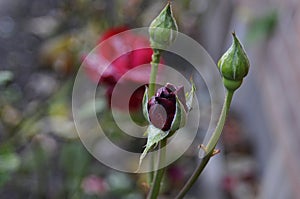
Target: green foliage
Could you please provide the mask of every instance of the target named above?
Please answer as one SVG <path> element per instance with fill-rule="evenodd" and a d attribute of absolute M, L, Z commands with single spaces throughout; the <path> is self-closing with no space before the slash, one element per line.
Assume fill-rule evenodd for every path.
<path fill-rule="evenodd" d="M 0 86 L 3 85 L 4 85 L 8 82 L 12 80 L 13 78 L 14 77 L 12 72 L 10 71 L 0 71 Z"/>
<path fill-rule="evenodd" d="M 0 187 L 4 185 L 7 181 L 9 181 L 13 172 L 17 171 L 20 166 L 21 161 L 20 160 L 19 156 L 15 153 L 14 153 L 9 150 L 2 150 L 0 153 Z"/>
<path fill-rule="evenodd" d="M 67 183 L 67 189 L 71 198 L 72 198 L 80 193 L 80 185 L 83 178 L 87 173 L 89 164 L 91 163 L 91 157 L 84 147 L 81 142 L 72 142 L 63 146 L 61 153 L 60 160 L 61 166 L 63 170 L 66 174 Z"/>
<path fill-rule="evenodd" d="M 274 32 L 277 26 L 278 22 L 278 11 L 274 10 L 271 10 L 264 15 L 253 19 L 250 23 L 247 34 L 247 39 L 250 44 L 252 43 L 256 43 L 258 41 L 269 38 Z"/>

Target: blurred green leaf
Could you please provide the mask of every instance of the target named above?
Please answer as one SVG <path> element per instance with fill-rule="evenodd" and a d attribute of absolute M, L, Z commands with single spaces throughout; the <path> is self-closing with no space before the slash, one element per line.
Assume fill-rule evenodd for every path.
<path fill-rule="evenodd" d="M 272 35 L 274 31 L 277 26 L 278 22 L 278 12 L 275 10 L 273 10 L 268 12 L 263 16 L 261 16 L 253 19 L 251 23 L 250 21 L 249 29 L 247 35 L 247 39 L 249 43 L 250 43 L 261 40 L 262 39 L 266 39 Z"/>
<path fill-rule="evenodd" d="M 96 113 L 96 114 L 99 113 L 105 109 L 106 105 L 106 103 L 104 99 L 98 98 L 94 100 L 96 101 L 90 101 L 85 104 L 81 109 L 79 113 L 79 116 L 83 119 L 85 119 L 91 116 Z"/>
<path fill-rule="evenodd" d="M 0 187 L 4 185 L 7 181 L 9 181 L 11 176 L 10 173 L 0 172 Z"/>
<path fill-rule="evenodd" d="M 99 114 L 98 118 L 99 118 L 100 123 L 101 127 L 105 133 L 105 134 L 110 140 L 115 141 L 122 141 L 124 137 L 124 133 L 123 132 L 118 126 L 115 122 L 114 118 L 112 115 L 111 111 L 103 111 L 103 113 Z M 122 115 L 117 115 L 120 116 Z M 119 117 L 118 119 L 120 119 Z"/>
<path fill-rule="evenodd" d="M 108 176 L 107 180 L 110 188 L 112 192 L 113 192 L 116 194 L 120 193 L 119 194 L 127 192 L 132 189 L 132 181 L 128 175 L 121 173 L 112 173 Z"/>
<path fill-rule="evenodd" d="M 74 176 L 82 176 L 85 172 L 86 167 L 88 164 L 90 160 L 90 156 L 86 149 L 84 147 L 81 142 L 74 142 L 65 145 L 62 150 L 61 156 L 61 160 L 63 168 L 67 171 L 66 172 Z"/>
<path fill-rule="evenodd" d="M 20 160 L 18 155 L 13 153 L 3 153 L 5 154 L 0 154 L 0 172 L 3 171 L 9 172 L 17 170 L 20 164 Z"/>
<path fill-rule="evenodd" d="M 9 71 L 0 71 L 0 86 L 5 84 L 13 79 L 13 73 Z"/>
<path fill-rule="evenodd" d="M 145 198 L 141 195 L 143 194 L 137 193 L 130 193 L 132 194 L 128 194 L 128 195 L 123 198 L 125 199 L 141 199 Z"/>
<path fill-rule="evenodd" d="M 40 127 L 41 131 L 44 130 L 48 133 L 50 132 L 62 138 L 67 139 L 77 139 L 78 137 L 75 126 L 74 121 L 73 121 L 67 117 L 59 116 L 55 116 L 51 117 L 43 118 L 43 119 L 40 123 Z"/>
<path fill-rule="evenodd" d="M 0 187 L 6 183 L 10 179 L 12 172 L 16 171 L 19 167 L 21 162 L 19 157 L 17 154 L 7 151 L 2 151 L 4 152 L 0 152 Z"/>
<path fill-rule="evenodd" d="M 63 148 L 61 154 L 60 161 L 63 169 L 66 173 L 67 174 L 66 178 L 66 182 L 68 191 L 68 193 L 72 195 L 72 199 L 73 198 L 80 193 L 77 193 L 82 189 L 79 189 L 81 182 L 83 178 L 86 174 L 88 170 L 88 166 L 91 160 L 91 157 L 87 151 L 84 147 L 81 142 L 72 142 L 63 146 Z"/>

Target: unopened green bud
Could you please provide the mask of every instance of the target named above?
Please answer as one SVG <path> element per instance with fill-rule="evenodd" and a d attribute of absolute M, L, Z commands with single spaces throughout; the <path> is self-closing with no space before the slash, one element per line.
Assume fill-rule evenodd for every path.
<path fill-rule="evenodd" d="M 243 81 L 243 79 L 248 73 L 250 65 L 249 62 L 248 58 L 241 44 L 235 34 L 236 33 L 232 33 L 233 37 L 233 43 L 226 53 L 222 56 L 218 62 L 218 67 L 223 77 L 223 81 L 224 85 L 228 90 L 233 91 L 234 91 L 240 87 Z"/>
<path fill-rule="evenodd" d="M 173 17 L 172 8 L 170 2 L 166 5 L 166 6 L 161 12 L 152 22 L 149 28 L 150 40 L 150 44 L 152 48 L 157 49 L 164 49 L 171 45 L 175 40 L 177 36 L 178 27 L 177 26 L 175 18 Z"/>

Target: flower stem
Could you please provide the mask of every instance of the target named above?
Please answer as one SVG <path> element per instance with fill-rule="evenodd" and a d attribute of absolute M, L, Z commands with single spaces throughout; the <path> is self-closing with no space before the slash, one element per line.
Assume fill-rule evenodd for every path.
<path fill-rule="evenodd" d="M 157 75 L 158 67 L 160 61 L 161 51 L 158 49 L 153 49 L 152 59 L 151 64 L 151 71 L 149 83 L 149 87 L 148 96 L 151 98 L 155 93 L 156 79 Z M 151 184 L 153 180 L 154 174 L 154 173 L 155 172 L 151 171 L 148 176 L 148 182 Z M 154 164 L 154 158 L 152 158 L 151 161 L 151 168 Z"/>
<path fill-rule="evenodd" d="M 228 91 L 227 89 L 225 99 L 220 117 L 215 130 L 212 135 L 212 136 L 209 141 L 206 147 L 207 152 L 213 152 L 221 135 L 223 128 L 225 124 L 226 117 L 227 117 L 232 99 L 234 92 L 232 91 Z"/>
<path fill-rule="evenodd" d="M 160 60 L 161 51 L 157 49 L 153 49 L 152 59 L 151 64 L 151 71 L 149 85 L 149 92 L 148 94 L 150 98 L 155 94 L 155 90 L 156 80 L 157 75 L 158 67 Z"/>
<path fill-rule="evenodd" d="M 154 167 L 155 169 L 154 161 L 155 163 L 154 159 L 155 159 L 152 155 L 150 158 L 150 168 L 151 172 L 149 172 L 147 177 L 148 179 L 148 183 L 149 185 L 152 184 L 153 179 L 154 175 Z"/>
<path fill-rule="evenodd" d="M 206 154 L 202 160 L 200 162 L 197 167 L 188 181 L 181 190 L 177 196 L 176 199 L 182 199 L 184 196 L 190 189 L 197 180 L 200 175 L 204 169 L 210 159 L 213 155 L 216 146 L 219 139 L 225 123 L 226 118 L 228 114 L 230 106 L 234 92 L 233 91 L 229 91 L 227 90 L 222 110 L 217 126 L 210 139 L 206 147 Z"/>
<path fill-rule="evenodd" d="M 158 196 L 160 189 L 161 183 L 165 170 L 164 164 L 166 153 L 166 147 L 165 147 L 167 143 L 167 139 L 166 138 L 161 141 L 160 141 L 159 145 L 158 160 L 157 164 L 157 168 L 158 170 L 155 173 L 154 180 L 149 193 L 147 197 L 147 199 L 156 199 Z M 161 167 L 159 170 L 158 168 Z"/>

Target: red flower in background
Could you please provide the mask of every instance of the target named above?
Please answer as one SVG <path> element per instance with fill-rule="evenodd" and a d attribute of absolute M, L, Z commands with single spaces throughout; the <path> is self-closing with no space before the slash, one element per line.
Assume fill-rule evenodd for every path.
<path fill-rule="evenodd" d="M 118 34 L 128 30 L 126 27 L 117 27 L 109 30 L 103 34 L 98 43 L 101 43 L 101 47 L 97 48 L 94 53 L 88 56 L 85 60 L 85 70 L 90 79 L 96 83 L 107 85 L 107 90 L 106 92 L 109 104 L 111 100 L 113 90 L 116 84 L 122 84 L 123 89 L 121 93 L 120 90 L 116 95 L 120 97 L 120 103 L 115 104 L 113 105 L 120 109 L 125 109 L 129 107 L 129 111 L 135 111 L 141 109 L 141 101 L 143 97 L 144 90 L 143 86 L 136 90 L 130 98 L 129 104 L 125 104 L 121 102 L 123 97 L 126 92 L 126 84 L 131 86 L 134 84 L 141 85 L 148 83 L 150 74 L 151 67 L 150 66 L 145 69 L 130 73 L 123 81 L 118 83 L 119 79 L 128 71 L 138 66 L 146 64 L 150 64 L 153 51 L 151 50 L 148 38 L 129 32 L 125 34 Z"/>

